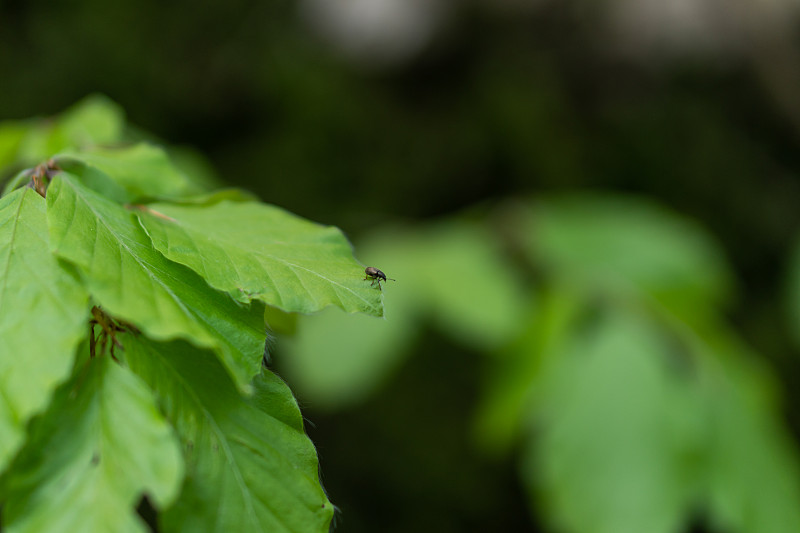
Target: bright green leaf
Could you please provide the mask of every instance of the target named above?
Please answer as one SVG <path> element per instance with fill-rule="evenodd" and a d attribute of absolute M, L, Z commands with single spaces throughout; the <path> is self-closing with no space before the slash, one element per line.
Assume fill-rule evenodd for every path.
<path fill-rule="evenodd" d="M 88 331 L 88 295 L 73 276 L 60 267 L 49 248 L 44 199 L 31 189 L 24 187 L 0 199 L 0 397 L 0 471 L 23 441 L 27 421 L 46 406 L 55 387 L 70 374 L 75 346 Z"/>
<path fill-rule="evenodd" d="M 218 362 L 208 353 L 181 342 L 158 344 L 139 336 L 124 335 L 121 339 L 127 364 L 155 390 L 167 414 L 180 436 L 187 454 L 187 476 L 179 501 L 162 516 L 163 532 L 243 532 L 282 531 L 294 533 L 327 532 L 334 511 L 319 483 L 317 458 L 313 445 L 303 431 L 302 417 L 287 385 L 268 370 L 254 380 L 254 394 L 249 398 L 242 397 L 222 371 Z"/>
<path fill-rule="evenodd" d="M 185 267 L 169 261 L 152 248 L 150 241 L 133 214 L 82 185 L 75 176 L 62 171 L 53 181 L 47 193 L 51 246 L 56 255 L 77 265 L 84 275 L 84 282 L 95 300 L 108 314 L 132 323 L 152 338 L 163 340 L 181 337 L 201 346 L 214 348 L 239 386 L 244 388 L 260 368 L 265 342 L 263 306 L 254 305 L 248 306 L 239 305 L 226 295 L 210 288 L 201 278 Z"/>
<path fill-rule="evenodd" d="M 257 203 L 235 203 L 223 201 L 209 206 L 153 204 L 141 212 L 141 219 L 156 248 L 169 259 L 188 266 L 197 272 L 214 287 L 227 292 L 240 301 L 247 302 L 255 299 L 288 312 L 311 313 L 332 304 L 350 312 L 360 312 L 380 316 L 383 310 L 380 291 L 363 280 L 363 268 L 353 259 L 351 245 L 337 228 L 318 225 L 273 206 Z"/>
<path fill-rule="evenodd" d="M 33 424 L 29 445 L 15 461 L 6 483 L 7 498 L 3 510 L 5 528 L 12 533 L 28 532 L 69 533 L 84 531 L 97 533 L 144 532 L 148 530 L 136 514 L 135 507 L 145 493 L 156 508 L 163 508 L 174 500 L 184 475 L 179 441 L 156 407 L 152 394 L 137 377 L 103 356 L 89 361 L 66 386 L 59 389 L 52 405 L 44 417 Z"/>
<path fill-rule="evenodd" d="M 162 197 L 179 197 L 193 191 L 190 181 L 172 164 L 164 150 L 144 142 L 132 146 L 112 148 L 100 146 L 88 147 L 80 151 L 71 151 L 63 152 L 56 157 L 57 163 L 63 160 L 78 161 L 103 172 L 126 191 L 132 200 Z"/>

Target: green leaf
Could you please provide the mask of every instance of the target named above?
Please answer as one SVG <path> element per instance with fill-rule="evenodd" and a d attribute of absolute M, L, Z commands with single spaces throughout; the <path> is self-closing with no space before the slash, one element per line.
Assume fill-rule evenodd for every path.
<path fill-rule="evenodd" d="M 124 114 L 118 106 L 104 96 L 94 95 L 79 102 L 55 118 L 36 122 L 32 122 L 26 135 L 22 140 L 18 149 L 17 160 L 24 165 L 36 164 L 66 149 L 118 142 L 121 138 L 124 126 Z"/>
<path fill-rule="evenodd" d="M 700 435 L 700 418 L 692 407 L 693 396 L 667 364 L 670 354 L 655 330 L 634 315 L 612 312 L 599 317 L 550 363 L 547 374 L 540 383 L 539 404 L 535 412 L 539 439 L 529 444 L 523 474 L 534 496 L 540 496 L 556 529 L 578 533 L 668 533 L 682 530 L 695 495 L 696 480 L 692 460 Z"/>
<path fill-rule="evenodd" d="M 19 149 L 28 130 L 28 124 L 23 121 L 5 121 L 0 123 L 0 179 L 4 179 L 6 167 L 13 165 L 17 161 Z"/>
<path fill-rule="evenodd" d="M 31 189 L 24 187 L 0 199 L 0 397 L 0 471 L 23 441 L 27 421 L 46 406 L 55 387 L 70 374 L 76 345 L 88 330 L 88 295 L 75 278 L 59 266 L 49 249 L 44 199 Z"/>
<path fill-rule="evenodd" d="M 127 192 L 131 201 L 157 197 L 166 198 L 183 196 L 193 190 L 189 180 L 172 164 L 164 149 L 145 143 L 140 143 L 132 146 L 111 148 L 99 146 L 92 146 L 80 151 L 64 151 L 55 158 L 58 165 L 64 160 L 77 161 L 102 171 Z"/>
<path fill-rule="evenodd" d="M 475 436 L 479 444 L 488 454 L 499 455 L 509 452 L 517 441 L 525 418 L 536 405 L 535 398 L 543 371 L 552 356 L 560 352 L 564 343 L 569 341 L 575 321 L 584 311 L 585 302 L 580 296 L 563 291 L 548 290 L 537 298 L 537 306 L 525 321 L 528 325 L 521 336 L 510 345 L 486 372 L 488 376 L 484 401 L 479 407 L 475 423 Z"/>
<path fill-rule="evenodd" d="M 249 532 L 272 531 L 298 532 L 327 532 L 334 511 L 319 483 L 316 453 L 311 442 L 304 433 L 302 419 L 295 401 L 286 385 L 272 373 L 266 371 L 254 380 L 255 391 L 251 397 L 243 397 L 221 371 L 219 363 L 207 352 L 198 350 L 183 342 L 156 344 L 141 336 L 123 335 L 121 340 L 125 348 L 124 356 L 131 369 L 144 379 L 156 393 L 183 443 L 187 458 L 187 476 L 180 498 L 162 517 L 163 531 Z"/>
<path fill-rule="evenodd" d="M 58 118 L 58 125 L 70 146 L 80 147 L 94 145 L 115 143 L 121 140 L 125 123 L 125 114 L 120 106 L 103 95 L 95 94 L 85 98 L 61 114 Z"/>
<path fill-rule="evenodd" d="M 708 485 L 711 522 L 721 531 L 735 531 L 743 533 L 790 533 L 800 531 L 800 461 L 796 445 L 779 416 L 775 396 L 777 384 L 752 355 L 734 347 L 726 350 L 726 358 L 706 359 L 704 383 L 711 385 L 703 390 L 706 410 L 708 453 Z"/>
<path fill-rule="evenodd" d="M 89 360 L 68 385 L 60 388 L 47 414 L 32 425 L 30 443 L 14 463 L 7 480 L 7 499 L 3 509 L 5 527 L 10 533 L 25 532 L 71 533 L 76 531 L 107 532 L 146 532 L 147 528 L 134 512 L 138 502 L 145 493 L 156 508 L 163 508 L 174 500 L 184 475 L 179 441 L 156 407 L 152 394 L 137 377 L 110 361 L 107 356 Z"/>
<path fill-rule="evenodd" d="M 241 306 L 226 295 L 212 289 L 198 276 L 187 268 L 167 260 L 155 250 L 133 214 L 82 185 L 75 176 L 62 172 L 53 179 L 47 195 L 52 252 L 78 266 L 84 277 L 84 282 L 95 300 L 112 316 L 130 322 L 154 339 L 166 340 L 181 337 L 201 346 L 214 348 L 239 386 L 244 388 L 260 368 L 266 336 L 263 319 L 264 308 L 258 305 Z"/>
<path fill-rule="evenodd" d="M 521 280 L 502 253 L 497 236 L 492 233 L 486 221 L 471 221 L 455 219 L 432 225 L 419 231 L 409 240 L 394 240 L 391 235 L 385 238 L 384 248 L 396 248 L 393 254 L 390 249 L 385 251 L 392 262 L 386 264 L 406 286 L 416 287 L 418 298 L 423 299 L 442 328 L 461 343 L 487 350 L 498 348 L 516 336 L 522 324 L 522 319 L 529 307 L 529 296 L 525 294 Z"/>
<path fill-rule="evenodd" d="M 551 200 L 537 205 L 532 216 L 524 227 L 527 250 L 531 259 L 538 265 L 544 266 L 549 274 L 571 285 L 581 285 L 590 293 L 607 292 L 621 298 L 633 292 L 637 297 L 645 296 L 653 298 L 686 317 L 707 312 L 726 302 L 731 292 L 732 278 L 719 247 L 700 227 L 666 210 L 642 200 L 620 197 L 584 195 Z"/>
<path fill-rule="evenodd" d="M 24 169 L 13 176 L 5 183 L 1 196 L 6 196 L 14 190 L 20 187 L 23 183 L 27 182 L 30 183 L 32 175 L 32 169 Z"/>
<path fill-rule="evenodd" d="M 200 274 L 214 287 L 227 292 L 240 301 L 247 302 L 255 299 L 288 312 L 311 313 L 333 304 L 349 312 L 360 312 L 380 316 L 383 310 L 380 290 L 364 280 L 363 268 L 353 259 L 351 245 L 337 228 L 318 225 L 273 206 L 257 203 L 236 203 L 222 201 L 208 206 L 175 205 L 159 203 L 150 205 L 140 214 L 142 222 L 157 249 L 169 259 L 188 266 Z"/>

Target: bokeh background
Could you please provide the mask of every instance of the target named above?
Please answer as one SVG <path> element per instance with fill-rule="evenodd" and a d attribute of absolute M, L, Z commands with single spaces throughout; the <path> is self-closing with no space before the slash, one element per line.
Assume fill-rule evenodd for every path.
<path fill-rule="evenodd" d="M 356 257 L 398 279 L 385 285 L 386 320 L 347 316 L 334 311 L 275 323 L 274 366 L 296 392 L 320 455 L 322 481 L 338 508 L 337 532 L 488 531 L 789 533 L 800 531 L 798 330 L 800 326 L 800 149 L 800 6 L 792 0 L 364 0 L 112 2 L 4 0 L 0 5 L 0 120 L 55 115 L 90 94 L 103 94 L 121 106 L 130 123 L 165 143 L 195 149 L 221 180 L 312 220 L 341 227 L 354 243 Z"/>

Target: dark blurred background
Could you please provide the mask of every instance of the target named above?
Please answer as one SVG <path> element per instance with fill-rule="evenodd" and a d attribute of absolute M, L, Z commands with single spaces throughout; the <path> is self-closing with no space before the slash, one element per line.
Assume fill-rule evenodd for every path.
<path fill-rule="evenodd" d="M 471 207 L 516 198 L 585 188 L 642 194 L 700 222 L 720 240 L 741 285 L 740 300 L 728 317 L 748 342 L 768 357 L 788 388 L 791 427 L 800 428 L 798 367 L 780 301 L 789 252 L 800 227 L 800 49 L 797 4 L 788 0 L 672 0 L 343 0 L 187 2 L 73 0 L 65 2 L 3 0 L 0 11 L 0 119 L 56 114 L 90 93 L 103 93 L 124 107 L 130 122 L 171 144 L 193 146 L 208 157 L 222 179 L 309 219 L 339 226 L 355 241 L 373 229 L 399 222 L 423 222 Z M 430 329 L 417 342 L 417 351 L 371 399 L 357 406 L 332 413 L 301 401 L 321 457 L 323 481 L 341 510 L 337 527 L 342 531 L 539 531 L 536 510 L 529 507 L 511 460 L 492 460 L 478 453 L 466 438 L 480 385 L 478 357 Z"/>

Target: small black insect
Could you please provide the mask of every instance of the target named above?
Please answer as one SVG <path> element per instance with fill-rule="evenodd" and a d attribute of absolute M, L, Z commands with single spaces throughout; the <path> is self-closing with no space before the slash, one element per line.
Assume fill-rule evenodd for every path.
<path fill-rule="evenodd" d="M 377 282 L 380 290 L 381 287 L 380 282 L 382 279 L 384 282 L 388 280 L 397 281 L 391 278 L 387 278 L 385 274 L 380 270 L 374 267 L 366 267 L 365 272 L 366 276 L 363 280 L 373 279 L 371 286 L 374 286 L 375 282 Z"/>

